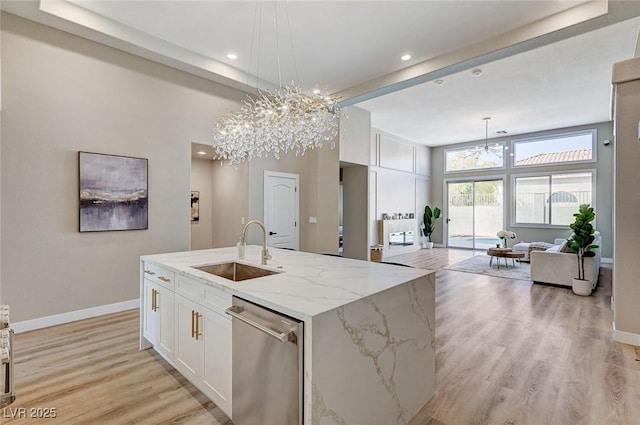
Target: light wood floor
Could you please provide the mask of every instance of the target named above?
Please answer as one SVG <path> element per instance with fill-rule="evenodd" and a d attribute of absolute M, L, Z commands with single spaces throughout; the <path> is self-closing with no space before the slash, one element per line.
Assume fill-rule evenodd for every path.
<path fill-rule="evenodd" d="M 460 261 L 464 255 L 474 255 L 469 251 L 435 249 L 430 252 L 422 251 L 391 259 L 420 267 L 434 266 L 437 271 L 436 321 L 437 363 L 437 392 L 410 425 L 525 424 L 584 425 L 639 425 L 640 419 L 640 349 L 612 341 L 612 312 L 610 308 L 611 282 L 611 268 L 602 268 L 598 290 L 590 297 L 577 297 L 567 288 L 445 270 L 448 260 Z"/>
<path fill-rule="evenodd" d="M 611 340 L 610 269 L 603 269 L 600 285 L 592 297 L 576 297 L 569 289 L 445 270 L 446 266 L 473 255 L 471 251 L 435 249 L 394 257 L 393 261 L 436 270 L 437 282 L 437 393 L 414 419 L 410 425 L 541 424 L 563 425 L 586 424 L 639 425 L 640 419 L 640 350 Z M 198 424 L 231 425 L 231 421 L 152 350 L 138 351 L 138 312 L 131 311 L 17 335 L 15 341 L 17 401 L 0 414 L 1 424 Z M 12 412 L 24 406 L 28 417 L 31 408 L 56 408 L 56 419 L 12 418 Z M 353 425 L 393 425 L 389 424 L 348 424 Z"/>
<path fill-rule="evenodd" d="M 147 425 L 168 424 L 195 424 L 230 425 L 230 421 L 218 408 L 152 350 L 139 351 L 139 318 L 137 309 L 120 313 L 16 335 L 14 339 L 15 353 L 16 401 L 4 410 L 0 420 L 2 424 L 143 424 Z M 56 419 L 31 418 L 32 409 L 55 409 Z M 11 418 L 20 415 L 20 407 L 26 408 L 26 418 Z"/>

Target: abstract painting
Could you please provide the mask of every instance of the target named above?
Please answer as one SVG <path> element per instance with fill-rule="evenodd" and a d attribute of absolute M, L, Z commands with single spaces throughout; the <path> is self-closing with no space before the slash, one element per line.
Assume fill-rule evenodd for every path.
<path fill-rule="evenodd" d="M 199 220 L 199 191 L 191 191 L 191 221 L 194 222 L 198 222 Z"/>
<path fill-rule="evenodd" d="M 147 191 L 148 171 L 148 160 L 143 158 L 137 158 L 85 152 L 79 152 L 80 208 L 80 232 L 127 230 L 148 229 L 148 195 Z"/>

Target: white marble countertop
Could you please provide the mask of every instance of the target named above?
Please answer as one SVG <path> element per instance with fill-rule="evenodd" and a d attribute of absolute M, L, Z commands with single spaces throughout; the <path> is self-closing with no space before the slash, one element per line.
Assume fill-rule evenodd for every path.
<path fill-rule="evenodd" d="M 282 272 L 274 275 L 237 282 L 232 281 L 195 269 L 191 267 L 237 260 L 237 251 L 235 247 L 170 253 L 142 256 L 140 261 L 150 261 L 173 270 L 179 275 L 186 276 L 222 289 L 267 307 L 304 320 L 432 273 L 428 270 L 411 268 L 309 253 L 272 248 L 268 249 L 273 257 L 265 267 L 260 264 L 261 246 L 247 246 L 245 259 L 238 262 Z"/>

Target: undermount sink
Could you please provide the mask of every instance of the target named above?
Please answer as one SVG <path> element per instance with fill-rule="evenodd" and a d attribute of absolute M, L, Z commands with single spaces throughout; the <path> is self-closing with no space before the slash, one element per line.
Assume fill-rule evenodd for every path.
<path fill-rule="evenodd" d="M 280 273 L 275 271 L 265 269 L 235 262 L 224 263 L 198 266 L 193 266 L 193 268 L 236 282 L 251 279 L 273 275 Z"/>

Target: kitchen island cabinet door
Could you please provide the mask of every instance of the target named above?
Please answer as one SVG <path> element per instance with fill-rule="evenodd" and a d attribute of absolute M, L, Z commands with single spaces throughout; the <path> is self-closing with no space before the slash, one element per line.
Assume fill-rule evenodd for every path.
<path fill-rule="evenodd" d="M 174 319 L 173 315 L 174 299 L 173 292 L 158 284 L 149 280 L 145 279 L 144 284 L 144 303 L 143 310 L 144 318 L 144 336 L 155 348 L 159 353 L 169 360 L 173 360 L 173 346 L 174 342 L 173 333 Z"/>
<path fill-rule="evenodd" d="M 224 316 L 180 295 L 176 294 L 175 299 L 175 365 L 178 370 L 229 416 L 231 416 L 231 321 Z"/>
<path fill-rule="evenodd" d="M 205 392 L 209 398 L 229 416 L 231 417 L 231 387 L 232 383 L 231 330 L 231 320 L 224 316 L 208 309 L 203 308 L 202 311 L 204 346 L 203 383 L 206 388 Z"/>
<path fill-rule="evenodd" d="M 160 321 L 160 312 L 156 311 L 155 304 L 156 306 L 156 293 L 158 285 L 146 279 L 144 281 L 144 300 L 143 311 L 144 319 L 143 333 L 145 338 L 155 347 L 158 346 Z"/>
<path fill-rule="evenodd" d="M 175 349 L 174 356 L 176 368 L 188 379 L 193 383 L 197 385 L 198 381 L 201 381 L 201 375 L 204 351 L 203 344 L 203 337 L 201 329 L 201 321 L 199 318 L 202 308 L 196 303 L 180 295 L 175 294 Z"/>

